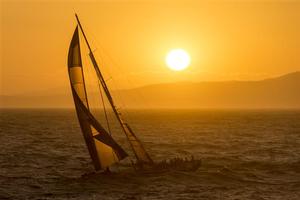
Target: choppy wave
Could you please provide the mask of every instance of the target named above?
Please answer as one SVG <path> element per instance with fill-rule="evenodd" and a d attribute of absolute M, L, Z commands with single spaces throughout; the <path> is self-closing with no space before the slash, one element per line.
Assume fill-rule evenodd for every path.
<path fill-rule="evenodd" d="M 131 169 L 129 159 L 122 163 L 115 169 L 119 172 L 111 175 L 95 174 L 82 177 L 82 175 L 94 171 L 83 140 L 75 114 L 73 110 L 1 110 L 0 159 L 0 199 L 129 199 L 246 199 L 300 199 L 300 111 L 187 111 L 165 110 L 128 112 L 131 124 L 144 143 L 154 160 L 159 160 L 179 156 L 193 155 L 203 160 L 203 166 L 196 172 L 181 172 L 171 171 L 167 173 L 151 174 L 138 174 Z M 121 144 L 129 151 L 125 137 L 116 131 L 114 135 Z"/>

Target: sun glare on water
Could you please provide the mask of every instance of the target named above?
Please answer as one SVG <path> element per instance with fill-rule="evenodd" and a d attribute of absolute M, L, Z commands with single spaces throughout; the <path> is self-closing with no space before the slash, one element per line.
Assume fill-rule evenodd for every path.
<path fill-rule="evenodd" d="M 190 62 L 190 57 L 188 53 L 185 50 L 181 49 L 173 49 L 167 54 L 166 59 L 166 63 L 170 69 L 177 71 L 180 71 L 185 69 L 189 66 Z"/>

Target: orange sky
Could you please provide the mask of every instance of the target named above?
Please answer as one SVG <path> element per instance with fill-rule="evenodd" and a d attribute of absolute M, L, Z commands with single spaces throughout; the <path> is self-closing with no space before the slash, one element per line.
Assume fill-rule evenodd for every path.
<path fill-rule="evenodd" d="M 212 2 L 186 1 L 83 1 L 15 1 L 1 0 L 1 77 L 1 87 L 0 94 L 17 94 L 54 88 L 64 88 L 69 86 L 66 63 L 68 48 L 76 23 L 74 16 L 74 10 L 78 13 L 100 63 L 105 65 L 101 68 L 118 83 L 118 87 L 129 88 L 154 83 L 185 81 L 222 80 L 255 80 L 279 75 L 300 70 L 300 1 L 216 1 Z M 173 48 L 182 48 L 189 52 L 191 57 L 191 66 L 183 72 L 170 71 L 165 64 L 165 54 Z"/>

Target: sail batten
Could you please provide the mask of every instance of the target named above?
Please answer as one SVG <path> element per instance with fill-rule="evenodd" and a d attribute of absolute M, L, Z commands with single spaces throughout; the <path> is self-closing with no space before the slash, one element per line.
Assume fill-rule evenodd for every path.
<path fill-rule="evenodd" d="M 69 50 L 68 63 L 68 69 L 71 87 L 77 115 L 82 132 L 90 155 L 96 170 L 105 169 L 115 163 L 125 158 L 127 154 L 114 140 L 106 131 L 96 119 L 90 111 L 89 108 L 87 92 L 86 90 L 84 76 L 80 49 L 79 30 L 77 26 L 73 35 Z"/>

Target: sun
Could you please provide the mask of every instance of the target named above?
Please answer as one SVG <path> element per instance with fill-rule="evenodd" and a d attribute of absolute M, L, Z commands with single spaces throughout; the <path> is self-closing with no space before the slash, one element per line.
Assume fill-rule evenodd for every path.
<path fill-rule="evenodd" d="M 166 63 L 170 69 L 177 71 L 180 71 L 185 69 L 189 66 L 190 62 L 190 57 L 188 53 L 185 50 L 181 49 L 173 49 L 167 54 L 166 59 Z"/>

